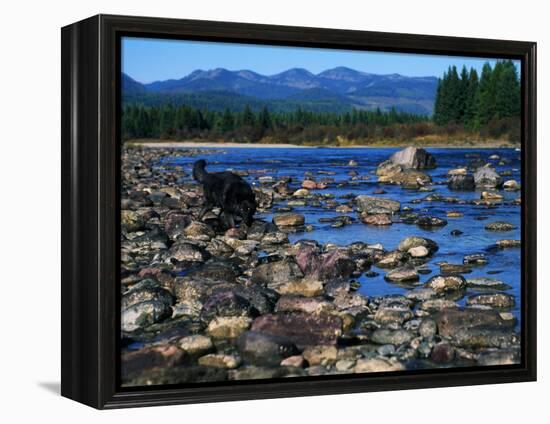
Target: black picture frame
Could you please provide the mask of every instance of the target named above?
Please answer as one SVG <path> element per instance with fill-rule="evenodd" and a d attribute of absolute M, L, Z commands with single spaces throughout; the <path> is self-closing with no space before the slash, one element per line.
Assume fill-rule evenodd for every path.
<path fill-rule="evenodd" d="M 98 15 L 62 28 L 62 138 L 62 360 L 61 395 L 96 408 L 112 408 L 314 395 L 532 381 L 536 378 L 536 42 L 527 42 L 266 25 L 105 15 Z M 121 390 L 118 383 L 119 349 L 119 222 L 120 148 L 119 141 L 120 39 L 123 35 L 295 46 L 486 57 L 512 58 L 521 61 L 522 113 L 522 323 L 522 363 L 517 366 L 498 366 L 469 369 L 459 368 L 443 370 L 352 375 L 212 384 L 195 387 L 160 387 Z"/>

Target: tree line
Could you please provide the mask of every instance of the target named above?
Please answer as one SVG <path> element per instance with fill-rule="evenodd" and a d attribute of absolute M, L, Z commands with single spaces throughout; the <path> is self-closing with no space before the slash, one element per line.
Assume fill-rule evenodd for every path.
<path fill-rule="evenodd" d="M 493 126 L 512 121 L 520 117 L 520 83 L 515 65 L 509 60 L 497 61 L 493 68 L 488 62 L 484 64 L 480 77 L 474 68 L 468 69 L 464 66 L 459 74 L 456 66 L 449 67 L 440 80 L 437 89 L 434 110 L 433 121 L 438 125 L 459 124 L 471 129 L 481 130 L 486 126 L 491 125 Z"/>
<path fill-rule="evenodd" d="M 287 112 L 271 112 L 266 106 L 256 112 L 248 105 L 241 111 L 233 111 L 228 108 L 222 111 L 195 108 L 185 105 L 175 106 L 171 104 L 160 106 L 148 106 L 137 104 L 128 104 L 123 107 L 122 116 L 122 139 L 153 138 L 184 139 L 189 138 L 215 139 L 222 138 L 245 142 L 255 142 L 265 137 L 270 137 L 273 142 L 290 142 L 301 143 L 309 140 L 316 141 L 326 140 L 333 141 L 339 135 L 349 135 L 355 137 L 366 137 L 370 134 L 379 133 L 384 128 L 392 126 L 428 122 L 429 117 L 399 111 L 394 108 L 384 113 L 379 109 L 372 111 L 354 109 L 343 113 L 317 112 L 308 111 L 301 108 Z"/>

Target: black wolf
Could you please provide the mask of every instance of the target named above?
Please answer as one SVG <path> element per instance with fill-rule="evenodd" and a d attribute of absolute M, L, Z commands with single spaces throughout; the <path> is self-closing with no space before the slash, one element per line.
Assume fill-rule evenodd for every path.
<path fill-rule="evenodd" d="M 203 186 L 204 194 L 206 202 L 199 215 L 199 221 L 203 217 L 206 212 L 217 206 L 221 208 L 220 217 L 223 212 L 225 224 L 230 228 L 235 227 L 235 217 L 239 217 L 247 226 L 251 225 L 257 208 L 255 196 L 249 184 L 242 178 L 230 172 L 209 173 L 205 170 L 206 162 L 203 160 L 199 160 L 194 163 L 193 170 L 193 178 Z"/>

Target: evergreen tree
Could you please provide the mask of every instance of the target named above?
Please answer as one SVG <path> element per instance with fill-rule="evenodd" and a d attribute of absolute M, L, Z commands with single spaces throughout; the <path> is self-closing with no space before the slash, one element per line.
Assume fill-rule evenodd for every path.
<path fill-rule="evenodd" d="M 253 113 L 249 105 L 247 104 L 242 115 L 242 125 L 251 127 L 255 125 L 255 118 Z"/>
<path fill-rule="evenodd" d="M 485 63 L 483 67 L 479 84 L 479 89 L 477 90 L 476 101 L 476 111 L 475 124 L 477 128 L 479 128 L 485 125 L 491 120 L 494 115 L 494 94 L 493 71 L 489 63 Z"/>
<path fill-rule="evenodd" d="M 261 111 L 259 115 L 259 119 L 258 120 L 261 127 L 264 130 L 270 129 L 272 124 L 271 120 L 271 117 L 268 109 L 264 106 Z"/>
<path fill-rule="evenodd" d="M 495 114 L 494 118 L 500 119 L 515 116 L 519 116 L 520 112 L 520 85 L 518 79 L 516 68 L 512 61 L 508 60 L 509 61 L 500 62 L 500 72 L 496 74 L 494 85 L 494 98 Z"/>
<path fill-rule="evenodd" d="M 226 108 L 221 117 L 219 125 L 220 132 L 225 133 L 233 130 L 234 126 L 234 118 L 229 108 Z"/>
<path fill-rule="evenodd" d="M 478 76 L 477 71 L 473 68 L 471 68 L 469 73 L 464 115 L 464 124 L 468 127 L 473 127 L 475 122 L 476 110 L 476 95 L 478 88 Z"/>

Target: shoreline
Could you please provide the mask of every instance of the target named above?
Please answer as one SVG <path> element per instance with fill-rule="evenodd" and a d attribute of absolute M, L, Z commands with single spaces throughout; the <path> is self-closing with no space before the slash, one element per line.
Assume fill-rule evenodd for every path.
<path fill-rule="evenodd" d="M 175 141 L 155 140 L 141 139 L 139 140 L 131 140 L 123 143 L 128 146 L 139 146 L 147 148 L 264 148 L 307 149 L 318 149 L 322 148 L 327 149 L 335 148 L 342 149 L 363 149 L 386 148 L 403 148 L 409 146 L 428 148 L 455 149 L 510 149 L 521 148 L 520 144 L 516 145 L 500 142 L 480 142 L 480 145 L 471 145 L 446 143 L 441 145 L 430 143 L 423 144 L 419 143 L 388 144 L 380 143 L 376 143 L 369 145 L 352 145 L 346 146 L 328 145 L 305 145 L 283 144 L 242 143 L 232 142 L 204 142 L 182 141 Z"/>

